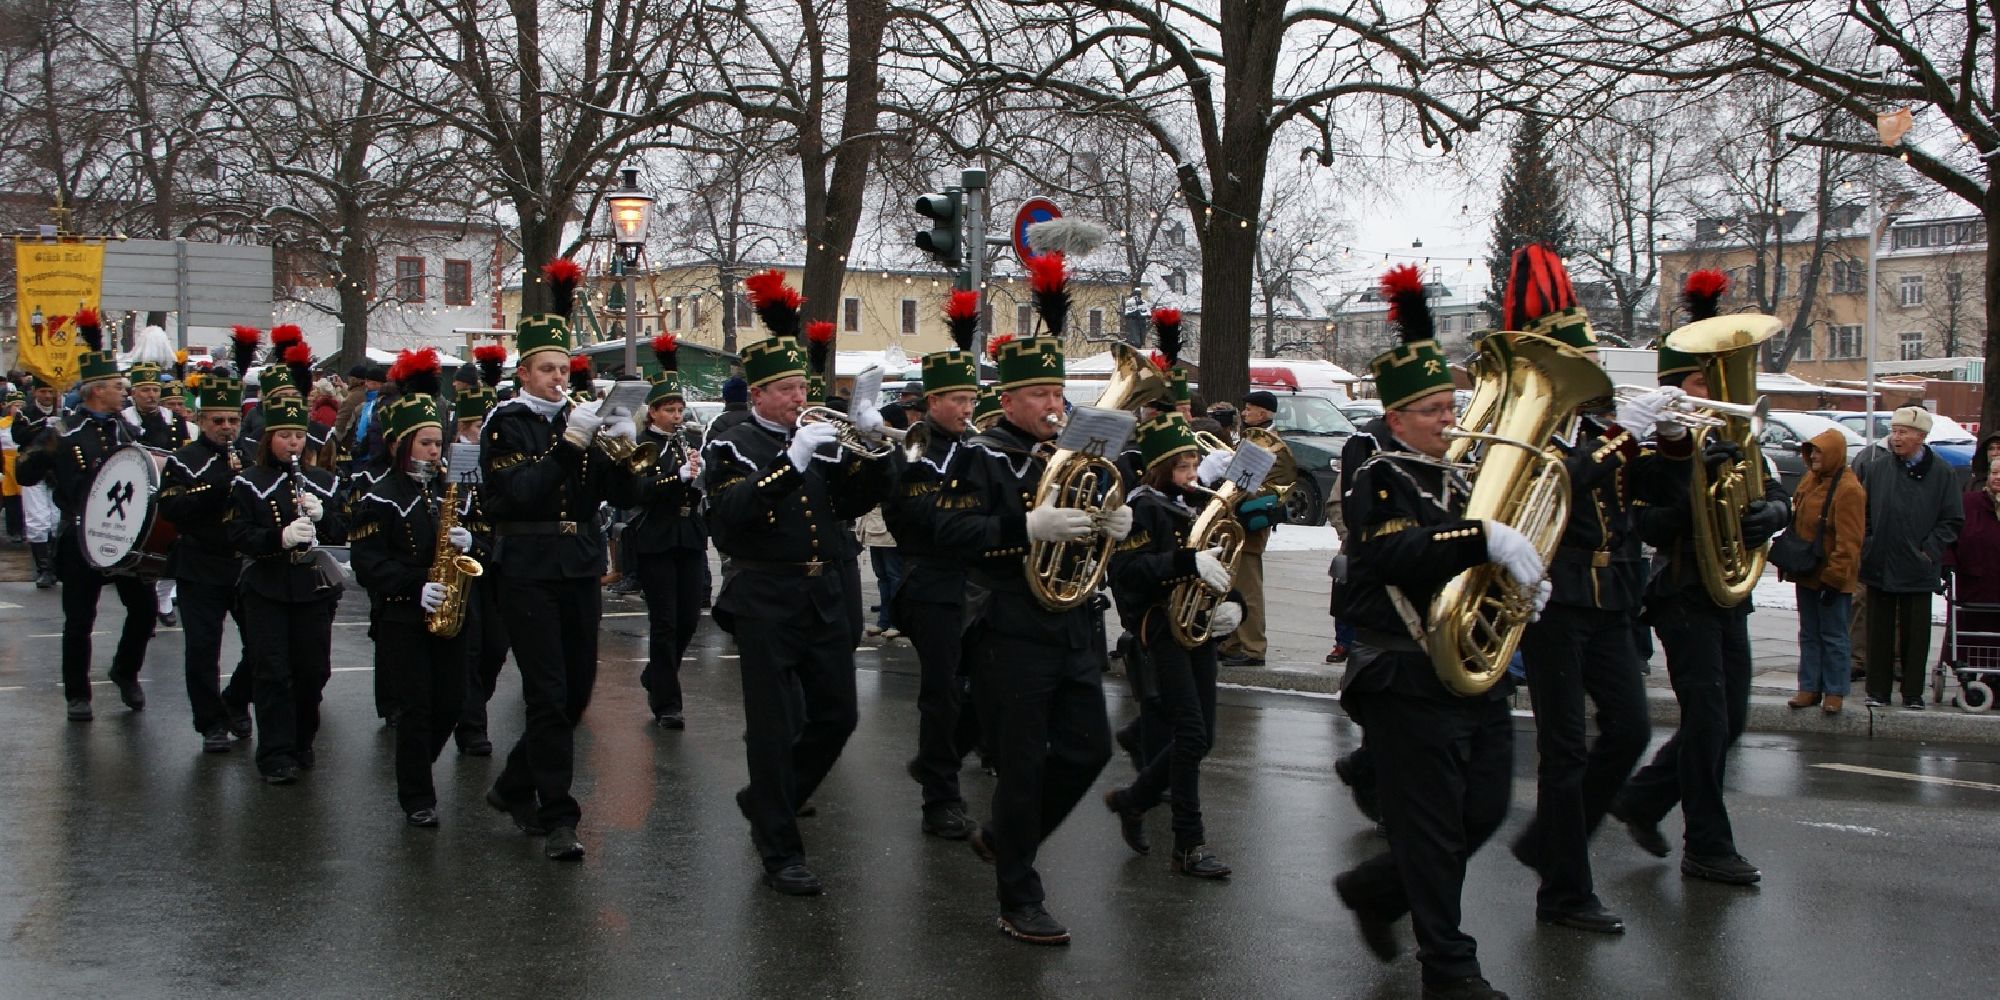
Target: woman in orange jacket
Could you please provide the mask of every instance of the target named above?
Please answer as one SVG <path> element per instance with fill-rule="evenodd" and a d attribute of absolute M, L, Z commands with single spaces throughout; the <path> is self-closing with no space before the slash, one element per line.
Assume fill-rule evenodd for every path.
<path fill-rule="evenodd" d="M 1850 618 L 1865 530 L 1866 492 L 1857 478 L 1847 468 L 1846 441 L 1840 430 L 1828 428 L 1800 448 L 1809 469 L 1794 500 L 1791 530 L 1805 540 L 1823 539 L 1824 557 L 1816 571 L 1789 578 L 1796 586 L 1800 640 L 1799 691 L 1787 704 L 1794 710 L 1820 705 L 1826 714 L 1839 714 L 1850 685 Z"/>

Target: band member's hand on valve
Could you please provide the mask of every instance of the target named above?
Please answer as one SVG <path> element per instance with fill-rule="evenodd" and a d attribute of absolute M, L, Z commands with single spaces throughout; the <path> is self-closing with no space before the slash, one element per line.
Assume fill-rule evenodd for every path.
<path fill-rule="evenodd" d="M 299 511 L 312 522 L 316 523 L 320 521 L 325 513 L 322 501 L 316 496 L 310 493 L 302 491 L 298 503 Z"/>
<path fill-rule="evenodd" d="M 1218 449 L 1203 456 L 1197 468 L 1197 479 L 1203 483 L 1212 483 L 1220 479 L 1227 470 L 1233 458 L 1233 450 Z"/>
<path fill-rule="evenodd" d="M 1208 621 L 1210 637 L 1219 638 L 1233 633 L 1241 624 L 1243 615 L 1243 608 L 1241 604 L 1232 601 L 1221 603 L 1211 610 Z"/>
<path fill-rule="evenodd" d="M 1756 548 L 1761 546 L 1786 527 L 1790 520 L 1790 513 L 1785 504 L 1759 500 L 1751 503 L 1743 514 L 1741 523 L 1744 543 L 1748 548 Z"/>
<path fill-rule="evenodd" d="M 1500 565 L 1522 587 L 1533 587 L 1542 582 L 1545 572 L 1541 557 L 1534 545 L 1518 530 L 1503 522 L 1489 520 L 1484 522 L 1488 558 L 1490 562 Z"/>
<path fill-rule="evenodd" d="M 1025 517 L 1028 536 L 1034 542 L 1066 542 L 1081 541 L 1094 533 L 1092 518 L 1087 512 L 1074 508 L 1046 504 L 1027 512 Z"/>
<path fill-rule="evenodd" d="M 590 445 L 603 421 L 598 411 L 598 403 L 592 402 L 573 407 L 567 418 L 564 439 L 572 445 L 580 449 L 587 449 Z"/>
<path fill-rule="evenodd" d="M 289 523 L 281 532 L 281 543 L 288 548 L 309 546 L 316 541 L 316 531 L 311 521 L 302 515 Z"/>
<path fill-rule="evenodd" d="M 462 553 L 469 552 L 473 546 L 474 539 L 470 531 L 462 526 L 454 525 L 450 530 L 447 537 L 450 544 Z"/>
<path fill-rule="evenodd" d="M 629 416 L 620 416 L 606 420 L 603 426 L 604 433 L 631 441 L 636 441 L 637 430 L 635 424 Z"/>
<path fill-rule="evenodd" d="M 1128 536 L 1133 525 L 1134 513 L 1130 506 L 1121 506 L 1102 515 L 1100 526 L 1104 534 L 1113 540 L 1122 540 Z"/>
<path fill-rule="evenodd" d="M 1543 579 L 1537 587 L 1532 612 L 1528 619 L 1530 623 L 1539 621 L 1542 612 L 1552 597 L 1553 585 L 1550 580 Z"/>
<path fill-rule="evenodd" d="M 1220 550 L 1214 548 L 1196 552 L 1194 559 L 1198 575 L 1204 586 L 1214 593 L 1223 594 L 1228 592 L 1231 582 L 1231 571 L 1221 562 L 1218 554 Z"/>
<path fill-rule="evenodd" d="M 425 612 L 435 612 L 444 602 L 447 595 L 447 589 L 442 583 L 434 582 L 426 582 L 421 589 L 419 597 L 419 603 Z"/>
<path fill-rule="evenodd" d="M 886 424 L 877 407 L 865 406 L 856 407 L 850 418 L 858 430 L 868 434 L 879 430 Z"/>
<path fill-rule="evenodd" d="M 1618 425 L 1637 437 L 1643 439 L 1655 437 L 1678 438 L 1686 433 L 1686 428 L 1677 422 L 1662 418 L 1685 393 L 1677 387 L 1666 386 L 1617 401 L 1615 418 Z"/>
<path fill-rule="evenodd" d="M 787 449 L 787 456 L 796 471 L 803 473 L 807 470 L 812 457 L 822 446 L 834 443 L 838 437 L 838 431 L 832 424 L 823 422 L 806 423 L 797 429 Z"/>

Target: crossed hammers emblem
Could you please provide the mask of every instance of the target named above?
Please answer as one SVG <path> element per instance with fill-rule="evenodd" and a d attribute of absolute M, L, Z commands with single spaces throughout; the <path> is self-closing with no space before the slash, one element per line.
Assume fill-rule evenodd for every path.
<path fill-rule="evenodd" d="M 112 506 L 109 513 L 118 517 L 122 520 L 127 519 L 125 505 L 133 498 L 135 491 L 133 484 L 129 481 L 122 481 L 113 484 L 106 493 L 106 498 L 111 502 Z"/>

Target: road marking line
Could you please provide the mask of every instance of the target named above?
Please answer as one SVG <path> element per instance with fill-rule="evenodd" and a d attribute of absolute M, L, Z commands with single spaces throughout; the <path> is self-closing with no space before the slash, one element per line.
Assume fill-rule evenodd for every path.
<path fill-rule="evenodd" d="M 1872 827 L 1837 823 L 1813 821 L 1798 821 L 1803 825 L 1808 827 L 1873 836 L 1891 836 L 1888 832 Z"/>
<path fill-rule="evenodd" d="M 1836 763 L 1816 763 L 1813 767 L 1850 773 L 1892 778 L 1914 782 L 1989 791 L 2000 792 L 2000 784 L 1911 773 L 1856 765 Z"/>
<path fill-rule="evenodd" d="M 19 609 L 23 607 L 23 605 L 15 603 L 0 601 L 0 609 Z"/>

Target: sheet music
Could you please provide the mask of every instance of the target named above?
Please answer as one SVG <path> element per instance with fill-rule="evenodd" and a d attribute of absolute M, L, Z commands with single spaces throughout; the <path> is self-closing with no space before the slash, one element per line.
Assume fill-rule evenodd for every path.
<path fill-rule="evenodd" d="M 651 384 L 643 380 L 620 380 L 614 384 L 600 406 L 599 413 L 608 420 L 616 416 L 632 416 L 645 407 L 645 400 L 651 389 Z"/>
<path fill-rule="evenodd" d="M 1275 464 L 1275 454 L 1259 445 L 1244 440 L 1235 447 L 1233 459 L 1224 474 L 1224 481 L 1236 484 L 1238 488 L 1247 493 L 1256 492 Z"/>
<path fill-rule="evenodd" d="M 479 463 L 480 447 L 479 443 L 455 442 L 450 445 L 447 460 L 449 482 L 477 486 L 482 482 L 482 473 Z"/>
<path fill-rule="evenodd" d="M 851 398 L 850 413 L 859 413 L 866 409 L 879 409 L 881 405 L 881 392 L 884 374 L 883 368 L 878 365 L 870 365 L 862 370 L 856 377 Z"/>
<path fill-rule="evenodd" d="M 1056 443 L 1058 448 L 1113 459 L 1126 449 L 1136 426 L 1137 416 L 1131 412 L 1079 405 L 1070 412 L 1067 422 Z"/>

